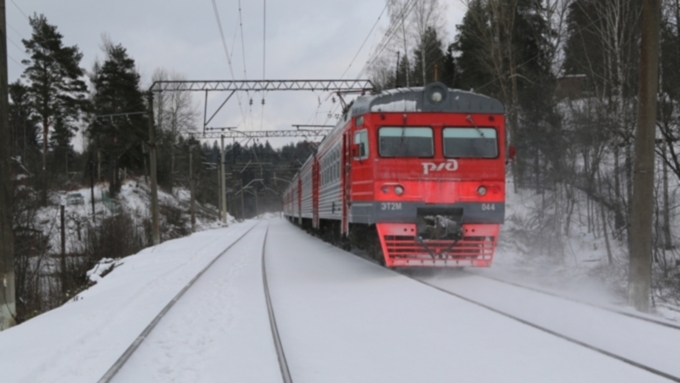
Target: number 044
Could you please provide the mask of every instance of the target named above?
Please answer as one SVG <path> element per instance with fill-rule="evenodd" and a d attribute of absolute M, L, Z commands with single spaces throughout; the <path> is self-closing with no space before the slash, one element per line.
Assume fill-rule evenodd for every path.
<path fill-rule="evenodd" d="M 482 204 L 482 211 L 495 211 L 495 204 Z"/>

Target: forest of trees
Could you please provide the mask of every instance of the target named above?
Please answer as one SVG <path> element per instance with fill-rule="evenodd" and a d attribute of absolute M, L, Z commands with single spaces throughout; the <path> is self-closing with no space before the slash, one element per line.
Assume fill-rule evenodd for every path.
<path fill-rule="evenodd" d="M 616 240 L 627 248 L 633 186 L 634 134 L 636 125 L 642 10 L 641 2 L 622 0 L 465 0 L 466 14 L 454 32 L 443 29 L 441 20 L 446 4 L 439 0 L 408 1 L 390 0 L 390 31 L 397 30 L 379 59 L 372 61 L 372 78 L 382 87 L 418 86 L 436 80 L 453 87 L 485 94 L 500 100 L 505 105 L 510 145 L 517 146 L 518 156 L 510 167 L 514 190 L 530 190 L 542 195 L 542 205 L 525 224 L 535 253 L 554 254 L 556 261 L 564 257 L 565 238 L 569 236 L 575 219 L 574 207 L 586 199 L 588 231 L 605 240 L 610 263 L 616 263 L 609 244 Z M 656 160 L 654 230 L 654 285 L 673 284 L 675 292 L 680 291 L 678 239 L 677 189 L 680 182 L 679 134 L 680 76 L 680 0 L 662 0 Z"/>
<path fill-rule="evenodd" d="M 627 0 L 464 0 L 467 10 L 457 30 L 447 30 L 443 0 L 388 0 L 389 27 L 369 66 L 372 79 L 379 88 L 418 86 L 440 80 L 450 87 L 474 91 L 499 99 L 506 106 L 509 141 L 520 153 L 510 167 L 513 188 L 539 192 L 542 205 L 526 225 L 535 251 L 564 256 L 564 238 L 569 236 L 579 198 L 586 198 L 588 231 L 606 239 L 609 258 L 613 263 L 610 241 L 627 242 L 632 188 L 634 135 L 637 101 L 641 3 Z M 50 203 L 50 193 L 89 185 L 90 179 L 106 183 L 114 200 L 125 177 L 146 178 L 149 174 L 148 99 L 134 60 L 125 47 L 103 36 L 101 58 L 89 69 L 82 68 L 82 54 L 77 46 L 64 46 L 62 33 L 41 14 L 30 17 L 32 36 L 23 42 L 27 55 L 23 76 L 9 86 L 9 118 L 13 173 L 23 175 L 15 187 L 13 222 L 17 262 L 46 249 L 34 212 Z M 660 79 L 658 118 L 654 248 L 657 271 L 667 277 L 672 276 L 678 264 L 676 190 L 680 180 L 679 113 L 680 93 L 680 0 L 664 0 L 661 30 Z M 220 150 L 217 143 L 200 142 L 193 137 L 199 114 L 189 94 L 179 92 L 155 95 L 153 108 L 160 187 L 171 193 L 179 187 L 188 188 L 192 173 L 198 202 L 218 206 L 218 167 Z M 250 218 L 259 212 L 279 210 L 281 194 L 289 181 L 314 148 L 305 141 L 274 150 L 266 141 L 229 142 L 226 148 L 228 203 L 230 215 Z M 158 67 L 150 81 L 185 79 L 183 75 Z M 254 179 L 263 179 L 242 196 L 234 193 Z M 73 149 L 73 137 L 83 135 L 83 152 Z M 23 294 L 26 281 L 17 276 L 17 292 Z M 30 311 L 25 298 L 19 305 L 26 317 Z M 148 229 L 139 246 L 151 243 Z M 668 283 L 668 278 L 656 278 L 658 283 Z"/>
<path fill-rule="evenodd" d="M 82 254 L 70 254 L 85 260 L 62 271 L 59 291 L 46 299 L 36 263 L 59 253 L 59 249 L 52 248 L 38 213 L 60 203 L 58 196 L 68 191 L 89 187 L 91 182 L 107 185 L 107 198 L 116 203 L 123 181 L 134 178 L 148 182 L 150 168 L 149 157 L 148 84 L 143 84 L 134 59 L 124 47 L 103 35 L 101 58 L 89 70 L 82 67 L 82 54 L 77 46 L 65 46 L 58 27 L 50 23 L 44 15 L 33 15 L 28 19 L 32 30 L 31 38 L 22 41 L 28 58 L 22 61 L 25 69 L 21 77 L 9 85 L 10 152 L 13 181 L 13 228 L 17 297 L 17 322 L 62 303 L 87 283 L 83 273 L 101 258 L 127 256 L 152 243 L 149 219 L 142 228 L 131 227 L 130 213 L 118 208 L 114 216 L 102 216 L 85 223 Z M 217 178 L 220 150 L 217 144 L 197 140 L 198 112 L 189 93 L 176 92 L 155 94 L 153 108 L 158 183 L 161 189 L 172 194 L 179 188 L 189 189 L 192 180 L 195 186 L 195 199 L 204 207 L 202 213 L 217 216 L 219 190 Z M 312 151 L 309 143 L 290 144 L 275 151 L 268 142 L 241 141 L 228 142 L 226 147 L 229 214 L 239 218 L 249 218 L 267 211 L 278 211 L 281 207 L 281 196 L 288 182 Z M 186 234 L 187 222 L 172 207 L 160 205 L 165 224 L 173 220 L 180 226 L 162 234 L 163 239 Z M 158 67 L 150 81 L 183 80 L 183 75 Z M 82 151 L 74 149 L 74 139 L 78 133 L 83 138 Z M 254 179 L 263 179 L 240 194 L 235 192 Z M 48 222 L 51 228 L 59 222 Z"/>

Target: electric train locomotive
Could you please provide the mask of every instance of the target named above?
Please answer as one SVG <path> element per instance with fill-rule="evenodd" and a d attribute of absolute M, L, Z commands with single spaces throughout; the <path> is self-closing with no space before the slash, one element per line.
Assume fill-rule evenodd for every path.
<path fill-rule="evenodd" d="M 295 176 L 283 195 L 284 215 L 290 220 L 346 245 L 357 244 L 370 250 L 369 254 L 388 267 L 487 267 L 491 265 L 505 211 L 506 142 L 504 108 L 499 101 L 479 94 L 451 89 L 438 81 L 421 88 L 399 88 L 359 97 L 347 109 L 338 124 L 325 138 Z"/>

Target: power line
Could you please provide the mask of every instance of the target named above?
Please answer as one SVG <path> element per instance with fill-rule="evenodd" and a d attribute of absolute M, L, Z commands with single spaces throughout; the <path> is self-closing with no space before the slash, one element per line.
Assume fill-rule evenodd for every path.
<path fill-rule="evenodd" d="M 231 59 L 224 34 L 220 17 L 216 2 L 216 0 L 212 0 L 213 9 L 216 19 L 218 26 L 223 47 L 227 60 L 231 77 L 235 80 Z M 237 94 L 237 98 L 242 119 L 245 126 L 245 115 L 243 111 L 240 95 Z"/>
<path fill-rule="evenodd" d="M 14 5 L 26 18 L 30 20 L 29 16 L 27 16 L 25 12 L 13 1 L 15 0 L 10 0 Z"/>
<path fill-rule="evenodd" d="M 21 66 L 22 67 L 26 68 L 26 65 L 23 64 L 12 57 L 13 56 L 8 55 L 9 58 L 17 64 Z"/>
<path fill-rule="evenodd" d="M 362 43 L 360 47 L 354 56 L 346 70 L 342 74 L 341 78 L 344 78 L 345 75 L 349 70 L 353 64 L 359 54 L 370 37 L 381 19 L 384 13 L 387 9 L 390 2 L 386 2 L 386 4 L 376 21 L 370 30 L 368 34 Z"/>
<path fill-rule="evenodd" d="M 248 79 L 246 65 L 246 55 L 245 50 L 244 37 L 242 19 L 242 13 L 241 0 L 238 0 L 239 20 L 239 24 L 241 40 L 242 45 L 243 63 L 244 79 L 246 80 Z"/>
<path fill-rule="evenodd" d="M 266 61 L 266 0 L 262 0 L 264 1 L 263 12 L 263 63 L 262 67 L 263 73 L 263 80 L 266 78 L 265 73 L 267 72 L 265 71 L 266 65 L 265 67 Z"/>
<path fill-rule="evenodd" d="M 262 72 L 262 79 L 265 80 L 266 76 L 265 77 L 266 71 L 266 0 L 263 0 L 263 39 Z M 261 109 L 260 130 L 263 128 L 263 122 L 265 103 L 264 98 L 266 93 L 263 92 L 262 97 Z"/>
<path fill-rule="evenodd" d="M 380 55 L 389 44 L 394 36 L 398 32 L 398 28 L 397 24 L 392 24 L 385 33 L 377 46 L 369 56 L 367 62 L 357 76 L 357 79 L 361 77 L 364 73 L 380 56 Z M 400 11 L 396 18 L 403 19 L 409 16 L 412 11 L 415 7 L 417 0 L 409 0 Z M 333 105 L 330 109 L 324 124 L 327 124 L 334 114 L 339 105 Z M 380 18 L 387 7 L 387 4 L 381 13 Z M 317 109 L 317 114 L 319 109 L 321 105 Z"/>
<path fill-rule="evenodd" d="M 21 51 L 23 52 L 21 53 L 25 53 L 24 51 L 18 44 L 8 37 L 7 36 L 7 40 L 11 43 Z"/>

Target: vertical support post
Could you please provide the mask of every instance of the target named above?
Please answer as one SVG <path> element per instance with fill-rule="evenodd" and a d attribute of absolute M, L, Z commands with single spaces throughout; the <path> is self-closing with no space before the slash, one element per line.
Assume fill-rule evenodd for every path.
<path fill-rule="evenodd" d="M 12 200 L 10 157 L 10 129 L 8 119 L 8 95 L 7 72 L 7 50 L 6 15 L 5 0 L 0 0 L 0 331 L 15 325 L 15 315 L 16 311 L 15 300 L 14 248 L 12 225 Z"/>
<path fill-rule="evenodd" d="M 220 196 L 221 184 L 222 175 L 221 170 L 221 166 L 216 166 L 217 182 L 216 190 L 217 189 L 218 190 L 217 195 L 217 201 L 216 205 L 218 208 L 218 214 L 220 221 L 221 219 L 222 203 L 221 194 Z"/>
<path fill-rule="evenodd" d="M 633 179 L 633 188 L 630 232 L 629 239 L 630 263 L 629 269 L 628 300 L 638 311 L 649 312 L 650 308 L 652 252 L 652 233 L 654 198 L 654 175 L 656 111 L 658 84 L 659 36 L 661 10 L 661 0 L 643 0 L 642 11 L 642 29 L 640 47 L 640 64 L 637 126 L 635 138 L 635 161 Z"/>
<path fill-rule="evenodd" d="M 89 161 L 90 169 L 91 199 L 92 217 L 93 225 L 96 221 L 96 218 L 94 190 L 94 165 L 93 161 Z"/>
<path fill-rule="evenodd" d="M 191 226 L 191 231 L 195 232 L 196 221 L 195 210 L 195 192 L 193 172 L 193 145 L 189 145 L 189 171 L 190 193 L 190 204 Z"/>
<path fill-rule="evenodd" d="M 244 195 L 245 191 L 243 187 L 243 178 L 241 178 L 241 219 L 244 220 L 245 220 L 245 216 L 244 199 Z"/>
<path fill-rule="evenodd" d="M 224 226 L 228 226 L 227 214 L 226 189 L 225 159 L 224 135 L 221 135 L 221 172 L 220 170 L 221 178 L 220 190 L 221 192 L 220 196 L 221 206 L 221 215 L 222 221 Z"/>
<path fill-rule="evenodd" d="M 256 189 L 254 192 L 255 197 L 256 211 L 256 220 L 259 216 L 259 208 L 258 195 Z"/>
<path fill-rule="evenodd" d="M 60 206 L 60 214 L 61 248 L 61 265 L 60 269 L 61 281 L 61 286 L 62 294 L 65 296 L 67 288 L 66 277 L 66 247 L 65 224 L 65 207 L 62 203 Z"/>
<path fill-rule="evenodd" d="M 159 222 L 158 192 L 157 187 L 157 171 L 156 154 L 155 131 L 153 111 L 153 92 L 148 92 L 148 114 L 149 136 L 150 173 L 151 183 L 151 207 L 152 229 L 152 241 L 153 245 L 157 245 L 160 243 Z"/>

